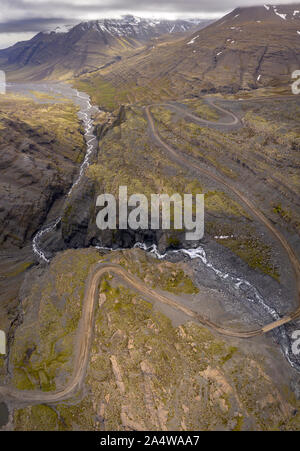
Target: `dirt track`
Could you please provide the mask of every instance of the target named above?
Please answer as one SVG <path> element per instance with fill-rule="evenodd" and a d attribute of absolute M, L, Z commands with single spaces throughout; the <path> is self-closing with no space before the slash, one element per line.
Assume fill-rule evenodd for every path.
<path fill-rule="evenodd" d="M 223 335 L 232 337 L 243 338 L 250 338 L 261 335 L 282 325 L 292 320 L 296 316 L 289 316 L 268 325 L 260 329 L 249 331 L 237 331 L 220 326 L 205 318 L 188 308 L 170 298 L 160 291 L 152 289 L 145 285 L 140 279 L 129 273 L 122 267 L 116 264 L 108 263 L 100 263 L 91 271 L 86 284 L 85 294 L 83 302 L 83 309 L 78 332 L 78 345 L 76 349 L 74 358 L 75 364 L 72 376 L 66 387 L 54 392 L 30 391 L 18 390 L 8 386 L 0 387 L 0 397 L 6 400 L 16 401 L 27 404 L 60 402 L 75 395 L 82 385 L 84 381 L 90 353 L 90 348 L 92 341 L 94 326 L 94 312 L 99 298 L 98 293 L 98 289 L 99 283 L 104 274 L 109 273 L 120 277 L 143 297 L 154 301 L 158 301 L 180 311 L 193 320 Z"/>
<path fill-rule="evenodd" d="M 221 184 L 238 197 L 241 201 L 258 220 L 262 224 L 267 228 L 280 243 L 283 248 L 286 252 L 291 263 L 295 275 L 298 301 L 298 307 L 296 311 L 278 321 L 270 324 L 262 329 L 262 334 L 289 322 L 300 316 L 300 263 L 292 248 L 283 235 L 273 225 L 261 211 L 239 190 L 219 174 L 202 167 L 200 163 L 188 160 L 181 152 L 175 149 L 163 141 L 156 130 L 154 120 L 150 110 L 152 106 L 158 105 L 152 105 L 145 107 L 146 115 L 149 124 L 150 132 L 157 144 L 162 147 L 178 161 L 189 169 L 192 168 Z M 224 112 L 227 117 L 232 117 L 234 121 L 221 123 L 229 130 L 235 128 L 236 124 L 240 123 L 240 119 L 233 113 L 229 112 L 218 106 L 217 109 Z M 202 125 L 208 122 L 190 113 L 187 114 Z M 183 115 L 187 115 L 186 110 L 176 106 L 176 110 L 180 111 Z M 220 121 L 215 122 L 210 122 L 210 126 L 220 126 Z M 211 99 L 209 105 L 216 106 Z M 173 104 L 164 104 L 169 106 L 173 109 Z"/>
<path fill-rule="evenodd" d="M 101 279 L 105 273 L 112 273 L 120 277 L 142 296 L 162 303 L 181 311 L 190 318 L 204 325 L 225 336 L 241 338 L 249 338 L 264 334 L 278 327 L 291 321 L 300 316 L 300 302 L 297 310 L 281 319 L 256 330 L 248 331 L 237 331 L 223 327 L 214 323 L 179 303 L 175 302 L 160 291 L 149 288 L 141 280 L 129 273 L 121 266 L 108 262 L 99 264 L 91 271 L 86 284 L 82 313 L 78 333 L 78 344 L 76 348 L 74 359 L 75 363 L 73 373 L 66 387 L 54 392 L 30 391 L 18 390 L 8 386 L 0 387 L 0 397 L 6 400 L 16 401 L 27 404 L 60 402 L 71 397 L 79 390 L 83 383 L 88 363 L 94 327 L 94 314 L 98 299 L 98 287 Z M 199 163 L 187 161 L 181 153 L 164 142 L 157 133 L 152 115 L 151 116 L 150 107 L 146 107 L 146 114 L 152 134 L 158 144 L 188 168 L 192 167 L 200 172 L 225 186 L 235 194 L 249 209 L 256 218 L 275 236 L 287 253 L 295 272 L 298 294 L 300 300 L 300 264 L 292 249 L 284 237 L 256 207 L 247 197 L 219 175 L 201 167 Z M 227 122 L 226 127 L 235 126 L 239 119 L 232 113 L 224 110 L 225 114 L 234 118 L 231 124 Z"/>
<path fill-rule="evenodd" d="M 104 274 L 108 273 L 116 275 L 120 277 L 134 289 L 139 292 L 141 296 L 154 301 L 158 301 L 171 307 L 181 311 L 190 318 L 214 330 L 223 335 L 241 338 L 249 338 L 260 335 L 279 326 L 280 324 L 275 323 L 264 328 L 251 331 L 236 331 L 224 328 L 212 322 L 195 312 L 179 303 L 171 299 L 161 292 L 147 287 L 140 279 L 129 273 L 122 267 L 118 265 L 110 263 L 101 263 L 94 268 L 89 276 L 86 286 L 83 307 L 82 317 L 80 321 L 78 337 L 79 337 L 74 359 L 75 364 L 72 376 L 66 387 L 54 392 L 30 391 L 18 390 L 8 386 L 0 387 L 0 396 L 6 400 L 17 401 L 27 404 L 60 402 L 73 396 L 79 390 L 83 383 L 87 368 L 94 327 L 94 313 L 98 300 L 98 289 L 99 283 Z M 284 318 L 280 323 L 290 321 L 292 318 Z"/>
<path fill-rule="evenodd" d="M 162 103 L 155 106 L 165 106 L 178 112 L 183 116 L 189 117 L 194 121 L 202 125 L 213 127 L 224 127 L 229 129 L 227 130 L 231 130 L 237 126 L 243 126 L 240 120 L 235 114 L 231 112 L 226 110 L 220 106 L 214 103 L 215 99 L 211 98 L 207 98 L 206 103 L 221 112 L 224 118 L 228 118 L 228 122 L 226 119 L 224 122 L 220 121 L 214 122 L 204 119 L 203 119 L 184 108 L 180 108 L 178 105 L 171 103 Z"/>

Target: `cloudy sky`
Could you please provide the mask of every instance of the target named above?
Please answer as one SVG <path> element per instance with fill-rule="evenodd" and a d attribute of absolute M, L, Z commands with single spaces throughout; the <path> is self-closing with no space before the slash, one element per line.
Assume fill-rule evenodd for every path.
<path fill-rule="evenodd" d="M 92 20 L 104 17 L 117 17 L 123 14 L 133 14 L 145 17 L 159 17 L 172 19 L 183 17 L 217 18 L 238 6 L 261 5 L 266 2 L 258 0 L 130 0 L 0 0 L 0 48 L 8 47 L 18 41 L 29 39 L 38 32 L 51 29 L 57 25 L 77 23 L 83 20 Z M 273 4 L 285 4 L 296 3 L 291 0 L 274 0 Z"/>

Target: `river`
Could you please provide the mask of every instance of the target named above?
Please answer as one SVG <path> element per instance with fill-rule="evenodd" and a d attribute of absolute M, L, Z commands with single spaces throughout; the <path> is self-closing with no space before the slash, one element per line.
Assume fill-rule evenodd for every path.
<path fill-rule="evenodd" d="M 8 92 L 15 92 L 25 94 L 33 98 L 38 102 L 48 103 L 49 102 L 53 103 L 53 100 L 41 100 L 33 94 L 36 92 L 41 92 L 50 95 L 61 96 L 72 101 L 79 107 L 78 116 L 83 123 L 87 148 L 84 160 L 80 167 L 78 175 L 69 191 L 68 196 L 71 194 L 75 186 L 79 183 L 91 161 L 91 157 L 97 148 L 97 140 L 94 134 L 94 128 L 92 116 L 99 109 L 91 105 L 89 96 L 74 89 L 70 86 L 60 83 L 52 83 L 34 84 L 8 84 Z M 243 277 L 238 277 L 222 270 L 216 267 L 214 263 L 209 260 L 203 246 L 200 246 L 195 249 L 181 249 L 167 252 L 166 254 L 160 254 L 155 244 L 136 243 L 135 246 L 152 253 L 159 259 L 167 258 L 172 253 L 179 254 L 192 260 L 197 259 L 200 265 L 203 265 L 211 271 L 221 280 L 223 284 L 229 284 L 235 290 L 241 301 L 247 303 L 249 309 L 254 308 L 259 312 L 262 318 L 273 321 L 280 319 L 280 315 L 272 305 L 272 302 L 266 300 L 255 286 Z M 280 344 L 283 354 L 292 367 L 300 372 L 300 358 L 292 352 L 292 344 L 291 339 L 287 331 L 286 326 L 282 326 L 274 332 L 277 340 Z M 45 250 L 41 247 L 40 242 L 42 237 L 54 230 L 61 221 L 62 217 L 60 216 L 50 224 L 45 225 L 41 230 L 37 232 L 33 239 L 32 245 L 33 251 L 38 259 L 49 264 L 50 259 L 46 257 Z M 96 247 L 100 250 L 119 250 Z"/>
<path fill-rule="evenodd" d="M 37 102 L 42 103 L 47 103 L 62 102 L 65 97 L 79 107 L 78 116 L 83 125 L 85 131 L 84 135 L 87 147 L 85 157 L 79 169 L 79 173 L 74 182 L 67 195 L 70 196 L 73 190 L 80 182 L 84 174 L 90 163 L 92 154 L 97 150 L 97 140 L 94 134 L 94 129 L 92 116 L 95 112 L 99 111 L 97 107 L 91 105 L 90 98 L 87 94 L 80 92 L 65 84 L 59 83 L 23 84 L 14 84 L 12 83 L 7 85 L 7 92 L 23 94 L 28 96 Z M 42 238 L 47 234 L 53 231 L 61 221 L 61 216 L 37 232 L 33 239 L 32 246 L 34 253 L 39 260 L 49 263 L 50 262 L 40 244 Z M 36 92 L 46 94 L 54 97 L 54 100 L 45 98 L 41 99 L 35 95 Z"/>

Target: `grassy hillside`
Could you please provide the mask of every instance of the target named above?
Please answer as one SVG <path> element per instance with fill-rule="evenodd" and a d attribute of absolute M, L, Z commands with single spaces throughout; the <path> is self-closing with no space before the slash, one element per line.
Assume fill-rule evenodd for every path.
<path fill-rule="evenodd" d="M 256 343 L 256 352 L 247 353 L 247 346 L 244 341 L 237 343 L 226 342 L 198 325 L 181 319 L 179 324 L 172 313 L 153 306 L 113 277 L 107 276 L 101 282 L 95 322 L 95 333 L 84 390 L 81 396 L 57 405 L 39 405 L 14 410 L 14 430 L 215 430 L 279 430 L 298 429 L 299 423 L 298 404 L 282 381 L 272 381 L 262 344 Z M 70 359 L 76 326 L 80 313 L 85 274 L 94 261 L 100 258 L 96 251 L 66 251 L 56 257 L 44 278 L 33 286 L 26 305 L 27 321 L 18 330 L 12 353 L 15 371 L 15 381 L 20 388 L 40 388 L 47 390 L 55 388 L 54 381 L 64 385 L 70 370 Z M 186 266 L 157 261 L 138 250 L 115 253 L 111 258 L 114 262 L 119 263 L 151 285 L 181 296 L 195 299 L 201 294 L 202 286 L 196 287 L 186 272 Z M 31 299 L 39 289 L 45 294 L 40 300 L 37 314 L 33 312 Z M 35 325 L 35 333 L 25 325 L 29 321 Z M 66 300 L 65 306 L 61 305 L 62 299 Z M 63 324 L 71 325 L 66 329 Z"/>

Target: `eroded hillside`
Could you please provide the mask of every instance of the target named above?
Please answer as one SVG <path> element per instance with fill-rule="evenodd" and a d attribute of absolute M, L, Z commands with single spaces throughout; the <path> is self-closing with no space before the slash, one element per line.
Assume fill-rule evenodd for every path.
<path fill-rule="evenodd" d="M 226 16 L 204 28 L 197 31 L 191 36 L 182 38 L 173 43 L 162 41 L 127 59 L 119 62 L 112 68 L 106 68 L 89 75 L 82 76 L 75 81 L 85 86 L 100 99 L 102 95 L 96 88 L 105 85 L 116 92 L 116 100 L 121 101 L 125 94 L 128 102 L 142 101 L 147 102 L 162 99 L 174 99 L 185 96 L 197 96 L 201 93 L 212 93 L 216 92 L 229 93 L 269 86 L 275 87 L 290 84 L 292 71 L 299 69 L 300 39 L 300 4 L 293 5 L 267 6 L 237 8 Z"/>
<path fill-rule="evenodd" d="M 299 426 L 298 405 L 286 385 L 289 368 L 278 353 L 277 360 L 269 356 L 275 349 L 260 339 L 251 345 L 244 341 L 224 340 L 185 318 L 180 312 L 157 303 L 153 306 L 141 294 L 128 289 L 124 282 L 108 274 L 101 280 L 94 324 L 94 336 L 83 390 L 76 397 L 54 405 L 45 404 L 14 410 L 12 427 L 17 430 L 204 430 L 222 429 L 229 430 L 278 430 L 294 429 Z M 66 251 L 57 256 L 42 277 L 35 274 L 34 283 L 28 286 L 23 302 L 26 315 L 24 323 L 19 327 L 11 353 L 11 364 L 14 369 L 13 383 L 19 388 L 33 390 L 54 391 L 67 384 L 72 367 L 73 346 L 82 304 L 85 277 L 92 264 L 101 258 L 96 250 Z M 197 304 L 204 297 L 215 295 L 201 284 L 185 265 L 157 261 L 139 250 L 117 253 L 111 256 L 112 261 L 121 265 L 150 286 L 167 291 L 169 296 Z"/>
<path fill-rule="evenodd" d="M 85 144 L 81 124 L 77 116 L 77 108 L 65 99 L 56 100 L 42 93 L 35 93 L 40 103 L 29 98 L 17 95 L 9 94 L 0 97 L 0 164 L 1 180 L 0 184 L 1 200 L 1 209 L 0 213 L 1 223 L 0 237 L 1 255 L 1 312 L 0 327 L 8 332 L 11 321 L 15 318 L 17 303 L 18 292 L 25 270 L 32 265 L 35 261 L 31 248 L 31 241 L 33 236 L 44 223 L 51 208 L 58 209 L 70 187 L 85 153 Z M 55 103 L 45 103 L 50 100 Z"/>

